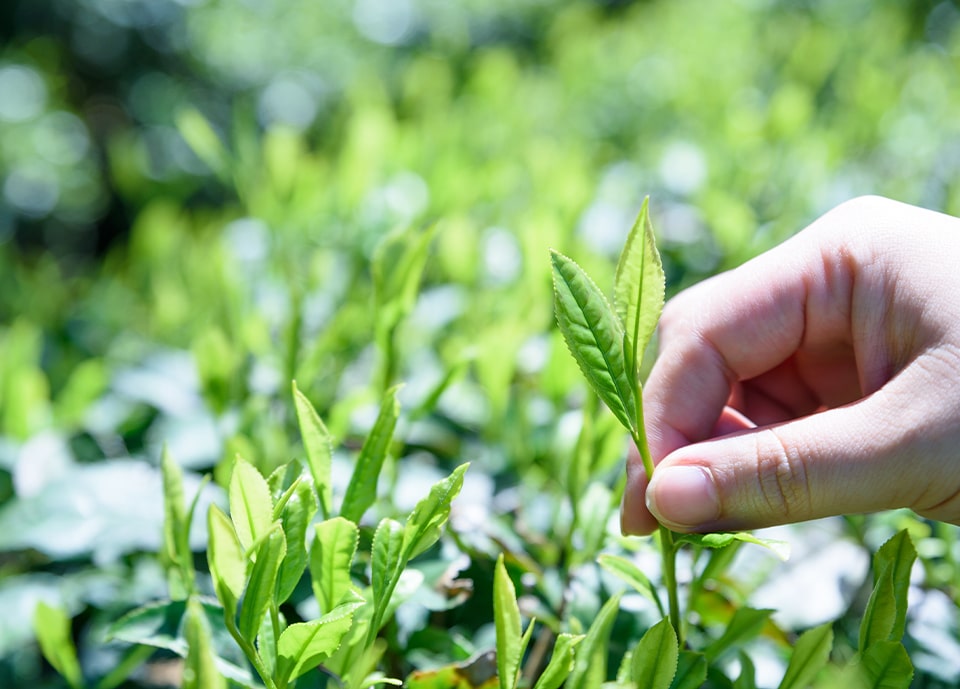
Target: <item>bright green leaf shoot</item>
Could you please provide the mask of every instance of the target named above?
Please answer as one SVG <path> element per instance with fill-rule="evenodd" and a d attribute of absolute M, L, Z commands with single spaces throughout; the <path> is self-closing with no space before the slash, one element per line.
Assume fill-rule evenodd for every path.
<path fill-rule="evenodd" d="M 292 387 L 298 423 L 310 472 L 319 498 L 321 513 L 327 519 L 332 513 L 332 466 L 333 446 L 330 434 L 314 407 L 307 398 L 297 387 L 295 380 Z"/>
<path fill-rule="evenodd" d="M 832 623 L 827 623 L 808 630 L 798 638 L 783 678 L 778 689 L 804 689 L 809 686 L 817 674 L 828 662 L 833 643 Z"/>
<path fill-rule="evenodd" d="M 497 664 L 500 689 L 516 689 L 520 665 L 524 649 L 521 641 L 522 637 L 521 617 L 516 597 L 515 586 L 508 575 L 502 553 L 498 558 L 494 573 L 494 594 L 493 603 L 496 634 Z"/>
<path fill-rule="evenodd" d="M 336 517 L 317 524 L 314 539 L 310 549 L 310 568 L 313 590 L 322 614 L 332 611 L 351 590 L 350 568 L 357 548 L 359 533 L 356 524 L 341 517 Z"/>
<path fill-rule="evenodd" d="M 649 199 L 645 199 L 635 223 L 628 236 L 617 266 L 614 290 L 614 306 L 624 333 L 623 346 L 627 373 L 637 379 L 644 351 L 653 335 L 663 307 L 665 295 L 665 278 L 659 253 L 656 247 L 653 230 L 649 216 Z"/>
<path fill-rule="evenodd" d="M 336 651 L 351 628 L 353 613 L 360 604 L 352 603 L 337 608 L 318 619 L 310 622 L 292 624 L 283 631 L 278 642 L 278 652 L 279 656 L 278 671 L 281 686 L 316 667 Z"/>
<path fill-rule="evenodd" d="M 184 625 L 184 633 L 188 649 L 184 664 L 182 689 L 226 689 L 227 683 L 216 667 L 210 626 L 201 604 L 196 598 L 190 598 L 187 604 Z"/>
<path fill-rule="evenodd" d="M 533 689 L 558 689 L 563 683 L 574 668 L 576 647 L 584 639 L 584 635 L 576 635 L 562 632 L 556 639 L 550 661 L 535 684 Z"/>
<path fill-rule="evenodd" d="M 75 647 L 71 635 L 69 618 L 63 610 L 40 601 L 34 612 L 34 628 L 43 655 L 54 669 L 63 676 L 72 689 L 83 689 L 83 679 Z"/>
<path fill-rule="evenodd" d="M 645 633 L 632 653 L 631 666 L 631 679 L 639 686 L 643 686 L 649 689 L 669 689 L 677 670 L 679 648 L 676 634 L 668 618 L 664 618 Z"/>
<path fill-rule="evenodd" d="M 255 467 L 244 459 L 236 457 L 229 486 L 229 496 L 230 514 L 242 547 L 247 551 L 270 530 L 273 524 L 273 503 L 269 487 L 265 479 Z"/>

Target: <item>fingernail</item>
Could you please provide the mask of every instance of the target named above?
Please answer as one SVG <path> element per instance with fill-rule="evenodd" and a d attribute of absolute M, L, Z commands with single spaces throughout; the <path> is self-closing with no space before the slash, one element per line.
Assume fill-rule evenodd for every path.
<path fill-rule="evenodd" d="M 646 492 L 647 507 L 664 525 L 679 528 L 693 528 L 713 522 L 719 517 L 720 507 L 716 485 L 710 472 L 704 468 L 697 466 L 682 465 L 657 469 Z"/>

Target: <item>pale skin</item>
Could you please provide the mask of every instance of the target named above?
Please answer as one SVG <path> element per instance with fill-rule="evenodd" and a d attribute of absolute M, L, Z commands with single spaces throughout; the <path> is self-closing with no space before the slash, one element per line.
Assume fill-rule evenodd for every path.
<path fill-rule="evenodd" d="M 629 456 L 621 522 L 624 533 L 648 534 L 661 524 L 680 532 L 750 529 L 841 514 L 864 513 L 905 507 L 931 519 L 960 524 L 960 219 L 876 197 L 864 197 L 842 204 L 781 245 L 736 268 L 687 289 L 668 303 L 660 322 L 660 353 L 644 388 L 645 423 L 655 470 L 650 484 L 636 452 Z"/>

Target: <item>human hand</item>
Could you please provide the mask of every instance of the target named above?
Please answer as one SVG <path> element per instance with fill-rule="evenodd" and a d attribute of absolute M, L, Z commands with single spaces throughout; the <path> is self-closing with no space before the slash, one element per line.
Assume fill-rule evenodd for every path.
<path fill-rule="evenodd" d="M 737 268 L 689 288 L 668 303 L 660 322 L 660 353 L 644 389 L 644 407 L 649 446 L 657 467 L 650 485 L 636 451 L 629 456 L 621 522 L 624 533 L 649 534 L 659 522 L 676 531 L 707 531 L 755 528 L 840 514 L 908 507 L 925 517 L 960 524 L 960 219 L 876 197 L 864 197 L 839 206 L 784 243 Z"/>

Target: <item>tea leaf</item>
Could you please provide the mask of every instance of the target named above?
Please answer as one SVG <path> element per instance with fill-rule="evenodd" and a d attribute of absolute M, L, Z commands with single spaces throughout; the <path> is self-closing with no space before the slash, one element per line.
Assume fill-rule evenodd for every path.
<path fill-rule="evenodd" d="M 783 678 L 778 689 L 804 689 L 810 685 L 816 675 L 827 663 L 833 643 L 833 636 L 832 623 L 826 623 L 803 633 L 798 639 Z"/>
<path fill-rule="evenodd" d="M 372 269 L 377 312 L 376 325 L 379 342 L 413 309 L 435 229 L 431 227 L 428 231 L 420 232 L 407 228 L 388 234 L 377 246 L 374 253 Z"/>
<path fill-rule="evenodd" d="M 286 552 L 286 544 L 283 529 L 278 521 L 269 532 L 255 546 L 255 559 L 246 589 L 240 614 L 239 629 L 241 636 L 251 642 L 255 640 L 267 610 L 275 598 L 276 585 L 279 569 Z"/>
<path fill-rule="evenodd" d="M 733 689 L 757 689 L 755 676 L 756 674 L 755 667 L 753 663 L 745 652 L 741 651 L 739 654 L 740 672 L 733 684 Z"/>
<path fill-rule="evenodd" d="M 183 689 L 226 689 L 227 682 L 217 669 L 213 650 L 210 626 L 202 606 L 197 599 L 192 598 L 188 600 L 184 622 L 184 635 L 188 648 L 183 671 Z"/>
<path fill-rule="evenodd" d="M 459 493 L 463 485 L 464 475 L 470 463 L 464 463 L 454 469 L 450 475 L 434 484 L 426 497 L 419 501 L 408 518 L 404 528 L 402 551 L 403 565 L 433 545 L 440 537 L 441 529 L 449 518 L 452 501 Z"/>
<path fill-rule="evenodd" d="M 706 657 L 702 654 L 689 651 L 681 651 L 678 656 L 677 671 L 672 683 L 670 689 L 699 689 L 706 681 L 708 665 Z"/>
<path fill-rule="evenodd" d="M 521 619 L 514 586 L 507 572 L 502 552 L 497 561 L 494 574 L 494 595 L 493 602 L 496 633 L 497 664 L 499 680 L 501 689 L 516 689 L 520 664 L 533 623 L 528 626 L 528 634 L 521 636 Z"/>
<path fill-rule="evenodd" d="M 877 552 L 874 557 L 874 572 L 875 584 L 861 622 L 859 648 L 861 653 L 865 652 L 873 643 L 886 640 L 899 641 L 904 633 L 910 577 L 910 573 L 917 554 L 907 531 L 902 530 L 886 542 Z"/>
<path fill-rule="evenodd" d="M 645 633 L 633 651 L 631 663 L 631 679 L 639 685 L 650 689 L 669 689 L 677 670 L 678 656 L 679 652 L 677 636 L 669 619 L 664 618 Z"/>
<path fill-rule="evenodd" d="M 331 612 L 351 590 L 350 568 L 357 548 L 359 532 L 355 524 L 341 517 L 326 520 L 316 525 L 315 536 L 310 548 L 310 568 L 313 590 L 322 613 Z"/>
<path fill-rule="evenodd" d="M 763 628 L 770 616 L 774 611 L 770 609 L 755 609 L 744 607 L 736 610 L 732 618 L 721 636 L 706 647 L 703 652 L 707 659 L 712 663 L 733 647 L 739 646 L 745 642 L 757 636 Z"/>
<path fill-rule="evenodd" d="M 341 509 L 341 515 L 351 521 L 358 523 L 363 515 L 376 499 L 377 481 L 389 448 L 399 414 L 399 404 L 397 398 L 398 386 L 394 386 L 385 393 L 378 416 L 360 451 L 355 468 L 345 493 Z"/>
<path fill-rule="evenodd" d="M 208 513 L 208 561 L 216 595 L 224 607 L 226 616 L 231 620 L 235 618 L 238 604 L 246 583 L 246 575 L 247 561 L 233 525 L 229 518 L 216 506 L 212 504 Z"/>
<path fill-rule="evenodd" d="M 703 534 L 684 534 L 676 537 L 675 543 L 688 543 L 712 549 L 724 548 L 736 542 L 750 543 L 764 547 L 771 551 L 784 561 L 789 559 L 790 548 L 788 543 L 772 539 L 760 538 L 748 532 L 716 532 Z"/>
<path fill-rule="evenodd" d="M 319 498 L 321 513 L 326 519 L 332 514 L 332 465 L 333 447 L 331 437 L 326 427 L 307 397 L 298 388 L 294 380 L 292 387 L 298 423 L 310 472 Z"/>
<path fill-rule="evenodd" d="M 574 667 L 576 646 L 584 639 L 584 635 L 578 635 L 562 633 L 556 639 L 550 661 L 535 684 L 533 689 L 558 689 L 568 677 Z"/>
<path fill-rule="evenodd" d="M 371 579 L 374 610 L 371 626 L 368 632 L 368 637 L 371 641 L 378 631 L 384 615 L 389 605 L 391 595 L 399 579 L 403 564 L 401 555 L 404 537 L 404 527 L 393 519 L 385 518 L 379 524 L 375 532 L 372 547 Z"/>
<path fill-rule="evenodd" d="M 628 236 L 617 266 L 614 293 L 614 307 L 624 332 L 623 346 L 627 374 L 637 377 L 644 351 L 654 332 L 664 304 L 665 278 L 660 257 L 656 247 L 653 231 L 649 216 L 649 197 L 643 203 L 639 214 Z"/>
<path fill-rule="evenodd" d="M 65 611 L 60 608 L 51 606 L 40 600 L 34 612 L 33 625 L 43 656 L 58 673 L 63 676 L 72 689 L 83 689 L 83 678 L 76 650 L 71 634 L 71 621 Z"/>
<path fill-rule="evenodd" d="M 870 647 L 862 656 L 860 665 L 861 671 L 867 680 L 866 689 L 907 689 L 910 685 L 914 674 L 914 670 L 908 654 L 901 642 L 890 640 L 878 642 Z"/>
<path fill-rule="evenodd" d="M 230 515 L 242 547 L 247 551 L 269 531 L 273 524 L 273 503 L 269 487 L 265 479 L 255 467 L 244 459 L 237 457 L 233 467 L 229 488 L 229 497 Z"/>
<path fill-rule="evenodd" d="M 636 591 L 647 597 L 656 603 L 659 609 L 663 612 L 659 597 L 651 582 L 643 572 L 632 562 L 624 557 L 610 554 L 601 554 L 597 559 L 598 563 L 605 569 L 615 575 L 628 584 Z"/>
<path fill-rule="evenodd" d="M 576 654 L 574 668 L 565 685 L 567 689 L 598 689 L 606 677 L 607 653 L 609 638 L 619 607 L 620 595 L 614 595 L 604 604 L 591 625 Z"/>
<path fill-rule="evenodd" d="M 552 252 L 555 304 L 557 321 L 568 348 L 585 376 L 595 391 L 623 425 L 634 433 L 638 431 L 636 418 L 635 381 L 625 368 L 623 345 L 623 331 L 602 293 L 582 269 L 573 261 L 556 251 Z"/>
<path fill-rule="evenodd" d="M 304 673 L 316 667 L 336 651 L 345 636 L 351 628 L 354 612 L 362 603 L 350 603 L 336 608 L 320 618 L 310 622 L 292 624 L 283 631 L 278 642 L 279 661 L 278 666 L 279 685 L 284 686 Z"/>
<path fill-rule="evenodd" d="M 220 178 L 226 181 L 230 179 L 229 166 L 230 161 L 226 150 L 213 128 L 203 115 L 194 108 L 180 110 L 176 117 L 176 125 L 179 132 L 194 153 Z"/>
<path fill-rule="evenodd" d="M 163 485 L 164 515 L 163 532 L 163 556 L 172 565 L 176 567 L 183 590 L 170 594 L 174 597 L 183 598 L 193 591 L 194 579 L 193 558 L 189 543 L 189 530 L 190 524 L 186 510 L 183 483 L 183 476 L 180 468 L 165 447 L 161 456 L 161 470 Z"/>
<path fill-rule="evenodd" d="M 282 562 L 278 577 L 277 603 L 282 604 L 291 596 L 307 567 L 308 555 L 306 543 L 306 531 L 318 509 L 318 503 L 314 490 L 309 481 L 297 481 L 292 487 L 288 498 L 280 502 L 283 506 L 278 516 L 282 525 L 287 546 L 287 552 Z"/>

